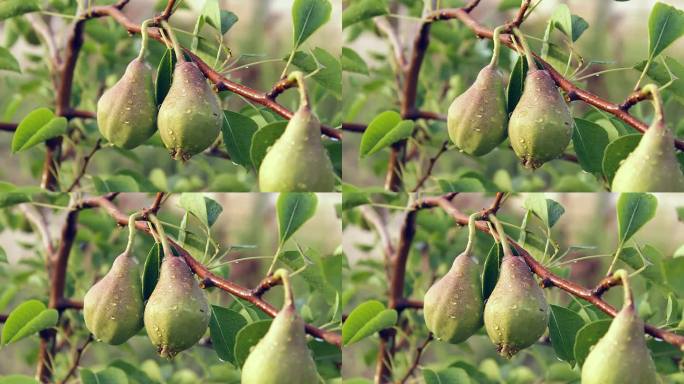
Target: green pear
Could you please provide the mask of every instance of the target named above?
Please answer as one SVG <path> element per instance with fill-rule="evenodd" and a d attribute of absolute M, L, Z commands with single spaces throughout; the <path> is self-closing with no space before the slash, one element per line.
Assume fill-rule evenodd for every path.
<path fill-rule="evenodd" d="M 259 187 L 261 192 L 330 192 L 334 190 L 335 179 L 333 167 L 321 140 L 321 124 L 308 105 L 302 104 L 289 121 L 283 133 L 271 147 L 264 157 L 259 169 Z"/>
<path fill-rule="evenodd" d="M 159 279 L 146 305 L 144 315 L 144 322 L 147 333 L 151 341 L 157 348 L 158 353 L 163 357 L 172 358 L 178 353 L 193 346 L 206 332 L 210 318 L 209 306 L 206 298 L 191 270 L 181 257 L 171 256 L 165 256 L 160 270 Z"/>
<path fill-rule="evenodd" d="M 684 192 L 684 175 L 675 154 L 674 137 L 661 118 L 656 120 L 643 136 L 637 146 L 620 165 L 613 179 L 611 188 L 613 192 Z"/>
<path fill-rule="evenodd" d="M 297 313 L 294 305 L 286 305 L 276 315 L 267 332 L 252 350 L 246 360 L 242 368 L 241 384 L 280 384 L 284 383 L 315 384 L 319 382 L 315 363 L 308 348 L 305 333 L 305 325 L 302 319 Z"/>
<path fill-rule="evenodd" d="M 86 326 L 96 339 L 114 345 L 122 344 L 136 334 L 143 327 L 143 313 L 144 307 L 142 293 L 142 286 L 139 267 L 137 261 L 127 253 L 123 253 L 116 258 L 107 274 L 99 281 L 89 289 L 84 298 L 83 312 Z"/>
<path fill-rule="evenodd" d="M 549 318 L 549 307 L 543 292 L 536 282 L 529 268 L 523 259 L 518 256 L 505 256 L 501 265 L 499 277 L 496 285 L 485 305 L 484 316 L 484 321 L 487 333 L 493 343 L 497 345 L 497 350 L 503 357 L 510 358 L 521 350 L 535 343 L 544 333 L 547 327 Z"/>
<path fill-rule="evenodd" d="M 535 169 L 539 167 L 546 162 L 561 156 L 572 138 L 573 119 L 567 104 L 547 71 L 543 70 L 530 70 L 527 74 L 523 92 L 519 101 L 510 117 L 508 131 L 511 145 L 514 151 L 525 167 Z"/>
<path fill-rule="evenodd" d="M 454 144 L 465 153 L 475 156 L 481 156 L 489 152 L 505 140 L 508 121 L 508 114 L 506 110 L 506 99 L 504 93 L 504 84 L 502 72 L 492 64 L 486 66 L 480 71 L 474 84 L 452 102 L 448 110 L 447 123 L 449 135 Z"/>
<path fill-rule="evenodd" d="M 581 380 L 582 384 L 635 384 L 658 383 L 655 366 L 645 342 L 644 333 L 644 323 L 635 311 L 634 305 L 626 305 L 621 309 L 613 320 L 607 332 L 591 349 L 582 367 L 582 373 Z"/>
<path fill-rule="evenodd" d="M 450 343 L 459 343 L 466 340 L 482 326 L 483 311 L 484 307 L 479 269 L 469 253 L 464 252 L 455 258 L 450 270 L 440 279 L 431 286 L 425 295 L 423 311 L 427 327 L 433 333 L 437 339 L 446 341 Z"/>
<path fill-rule="evenodd" d="M 132 149 L 140 145 L 153 135 L 156 129 L 157 108 L 155 97 L 155 88 L 153 83 L 154 71 L 147 63 L 139 57 L 130 62 L 122 78 L 102 95 L 97 104 L 97 121 L 99 130 L 103 137 L 116 146 L 125 149 Z"/>
<path fill-rule="evenodd" d="M 213 144 L 220 132 L 223 121 L 223 114 L 217 96 L 211 89 L 202 73 L 193 62 L 177 62 L 174 72 L 172 84 L 166 96 L 159 109 L 158 124 L 161 140 L 175 159 L 187 160 L 194 155 L 203 151 Z"/>

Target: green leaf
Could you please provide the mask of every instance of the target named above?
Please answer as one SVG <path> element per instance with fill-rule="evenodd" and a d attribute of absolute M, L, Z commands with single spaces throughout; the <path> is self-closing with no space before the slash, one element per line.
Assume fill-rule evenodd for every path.
<path fill-rule="evenodd" d="M 602 165 L 604 177 L 610 183 L 614 177 L 621 163 L 637 146 L 642 136 L 641 134 L 632 134 L 628 135 L 622 136 L 607 145 L 604 152 Z"/>
<path fill-rule="evenodd" d="M 278 198 L 276 204 L 276 209 L 278 221 L 280 244 L 284 243 L 290 237 L 308 220 L 314 215 L 317 205 L 317 196 L 313 193 L 281 193 Z"/>
<path fill-rule="evenodd" d="M 122 360 L 116 360 L 110 364 L 110 367 L 118 368 L 125 372 L 126 376 L 135 384 L 155 384 L 158 382 L 151 379 L 149 375 L 142 369 L 137 366 Z"/>
<path fill-rule="evenodd" d="M 657 2 L 651 10 L 648 23 L 649 35 L 649 57 L 654 58 L 667 47 L 684 34 L 684 11 L 678 9 L 662 2 Z"/>
<path fill-rule="evenodd" d="M 159 243 L 155 243 L 150 250 L 145 261 L 144 266 L 142 280 L 143 297 L 145 301 L 150 297 L 155 287 L 159 277 L 159 272 L 162 259 L 162 249 Z"/>
<path fill-rule="evenodd" d="M 575 361 L 574 354 L 574 348 L 576 335 L 580 328 L 584 327 L 584 322 L 581 316 L 575 312 L 566 308 L 550 304 L 549 332 L 551 343 L 558 357 L 566 361 L 572 365 Z"/>
<path fill-rule="evenodd" d="M 223 207 L 214 200 L 207 197 L 200 193 L 182 193 L 179 203 L 181 207 L 185 209 L 198 219 L 204 226 L 208 228 L 212 226 L 220 214 L 223 210 Z"/>
<path fill-rule="evenodd" d="M 482 278 L 482 291 L 483 299 L 486 300 L 491 294 L 498 280 L 501 261 L 502 261 L 502 251 L 499 242 L 492 245 L 483 265 Z"/>
<path fill-rule="evenodd" d="M 562 205 L 553 200 L 545 198 L 544 194 L 529 194 L 525 200 L 524 205 L 525 208 L 531 211 L 544 222 L 547 228 L 552 228 L 565 211 Z"/>
<path fill-rule="evenodd" d="M 156 85 L 156 100 L 157 106 L 161 105 L 171 85 L 173 72 L 176 60 L 172 49 L 167 49 L 159 62 L 157 70 Z"/>
<path fill-rule="evenodd" d="M 218 31 L 222 31 L 222 20 L 220 7 L 219 0 L 205 0 L 204 5 L 202 12 L 203 17 L 209 25 L 213 27 Z"/>
<path fill-rule="evenodd" d="M 472 177 L 462 177 L 455 180 L 439 179 L 437 180 L 440 187 L 442 193 L 455 192 L 482 192 L 486 191 L 486 189 L 480 180 Z"/>
<path fill-rule="evenodd" d="M 401 116 L 396 111 L 385 111 L 376 116 L 371 122 L 365 130 L 361 139 L 360 150 L 360 155 L 362 158 L 370 155 L 398 141 L 410 136 L 413 131 L 414 126 L 414 122 L 409 120 L 401 120 Z"/>
<path fill-rule="evenodd" d="M 271 318 L 264 320 L 260 320 L 249 324 L 242 328 L 236 335 L 235 344 L 234 356 L 237 366 L 242 366 L 249 354 L 252 347 L 256 345 L 261 338 L 266 334 L 272 322 Z"/>
<path fill-rule="evenodd" d="M 315 292 L 319 295 L 323 297 L 328 305 L 333 305 L 337 298 L 335 289 L 328 283 L 324 274 L 322 261 L 320 255 L 314 250 L 309 249 L 304 254 L 297 251 L 286 251 L 280 255 L 279 260 L 287 265 L 293 271 L 302 271 L 298 273 L 307 284 L 311 292 Z"/>
<path fill-rule="evenodd" d="M 316 73 L 311 77 L 318 83 L 335 94 L 339 99 L 341 96 L 341 67 L 339 62 L 333 55 L 321 48 L 317 47 L 313 50 L 313 57 L 306 53 L 299 51 L 293 56 L 292 63 L 299 68 L 308 73 Z"/>
<path fill-rule="evenodd" d="M 575 339 L 574 352 L 574 356 L 577 363 L 581 366 L 584 362 L 592 347 L 607 331 L 613 319 L 607 319 L 605 320 L 599 320 L 585 325 L 577 331 Z"/>
<path fill-rule="evenodd" d="M 293 36 L 293 49 L 296 49 L 318 29 L 327 22 L 330 18 L 332 7 L 331 3 L 327 0 L 295 0 L 292 8 Z"/>
<path fill-rule="evenodd" d="M 603 157 L 605 149 L 609 142 L 608 134 L 603 127 L 590 121 L 578 118 L 575 118 L 575 128 L 573 131 L 573 146 L 577 155 L 580 164 L 583 170 L 590 173 L 602 174 Z"/>
<path fill-rule="evenodd" d="M 13 137 L 12 144 L 12 152 L 15 153 L 30 148 L 47 140 L 61 135 L 66 132 L 67 122 L 64 117 L 56 117 L 52 111 L 43 107 L 30 112 L 20 123 Z"/>
<path fill-rule="evenodd" d="M 40 10 L 40 2 L 37 0 L 2 0 L 0 3 L 0 21 L 20 15 L 27 13 L 35 12 Z"/>
<path fill-rule="evenodd" d="M 573 14 L 571 15 L 572 23 L 572 42 L 577 41 L 584 31 L 589 28 L 588 22 L 581 17 Z"/>
<path fill-rule="evenodd" d="M 510 114 L 514 110 L 522 94 L 524 87 L 524 83 L 528 68 L 527 62 L 523 56 L 519 56 L 510 75 L 507 90 L 507 110 Z"/>
<path fill-rule="evenodd" d="M 268 149 L 274 144 L 284 131 L 288 121 L 280 121 L 268 124 L 262 127 L 253 134 L 250 149 L 250 157 L 254 167 L 258 170 L 262 161 L 266 154 Z"/>
<path fill-rule="evenodd" d="M 41 384 L 37 380 L 32 377 L 21 375 L 9 375 L 5 376 L 0 376 L 0 384 Z"/>
<path fill-rule="evenodd" d="M 395 325 L 398 317 L 397 311 L 390 309 L 386 309 L 384 305 L 380 302 L 375 300 L 371 300 L 358 305 L 349 315 L 343 325 L 342 329 L 343 345 L 349 345 L 361 340 L 366 337 L 385 329 Z"/>
<path fill-rule="evenodd" d="M 355 0 L 347 3 L 349 5 L 343 10 L 342 21 L 342 25 L 343 29 L 355 23 L 372 18 L 377 16 L 390 14 L 385 0 Z"/>
<path fill-rule="evenodd" d="M 101 194 L 112 192 L 139 192 L 139 187 L 136 180 L 132 177 L 127 175 L 116 175 L 112 176 L 107 176 L 103 177 L 93 176 L 93 183 L 97 192 Z"/>
<path fill-rule="evenodd" d="M 461 368 L 449 368 L 438 370 L 423 368 L 422 371 L 425 384 L 443 384 L 447 383 L 454 384 L 469 384 L 474 382 L 469 377 L 467 372 Z"/>
<path fill-rule="evenodd" d="M 617 202 L 617 214 L 619 230 L 619 235 L 620 243 L 623 244 L 630 238 L 642 227 L 655 216 L 658 201 L 654 195 L 646 193 L 621 193 Z"/>
<path fill-rule="evenodd" d="M 3 289 L 2 295 L 1 293 L 0 296 L 0 312 L 4 312 L 5 308 L 7 308 L 8 305 L 15 296 L 18 291 L 18 287 L 17 286 L 12 284 Z"/>
<path fill-rule="evenodd" d="M 80 369 L 80 375 L 82 384 L 128 384 L 129 382 L 125 372 L 121 369 L 114 367 L 109 367 L 96 373 L 88 369 Z"/>
<path fill-rule="evenodd" d="M 224 110 L 224 123 L 222 126 L 222 131 L 223 141 L 230 156 L 232 161 L 249 169 L 252 165 L 249 151 L 254 133 L 258 130 L 257 124 L 250 118 L 241 114 L 226 110 Z"/>
<path fill-rule="evenodd" d="M 209 326 L 212 345 L 219 358 L 224 361 L 227 361 L 233 364 L 237 364 L 234 353 L 237 333 L 241 329 L 247 324 L 247 320 L 239 313 L 230 309 L 214 305 L 212 305 L 212 312 Z"/>
<path fill-rule="evenodd" d="M 5 48 L 0 46 L 0 70 L 6 70 L 21 73 L 21 70 L 18 62 L 9 50 Z"/>
<path fill-rule="evenodd" d="M 43 302 L 36 300 L 28 300 L 16 307 L 9 315 L 2 330 L 2 336 L 0 345 L 4 345 L 18 341 L 37 332 L 47 328 L 53 327 L 57 324 L 58 318 L 58 312 L 54 309 L 47 309 Z"/>
<path fill-rule="evenodd" d="M 343 70 L 349 72 L 358 73 L 368 75 L 369 71 L 368 67 L 366 63 L 360 55 L 353 50 L 344 46 L 342 49 L 341 65 Z"/>
<path fill-rule="evenodd" d="M 221 16 L 221 34 L 223 35 L 224 34 L 239 20 L 238 16 L 234 13 L 230 11 L 225 10 L 221 10 L 220 12 Z"/>

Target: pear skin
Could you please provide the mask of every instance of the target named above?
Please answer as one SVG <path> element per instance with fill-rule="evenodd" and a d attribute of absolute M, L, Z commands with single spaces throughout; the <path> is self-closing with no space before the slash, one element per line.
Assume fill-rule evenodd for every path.
<path fill-rule="evenodd" d="M 307 346 L 305 331 L 305 324 L 292 305 L 286 305 L 275 317 L 268 331 L 251 351 L 242 368 L 241 379 L 241 384 L 280 384 L 284 383 L 315 384 L 319 382 L 315 363 Z"/>
<path fill-rule="evenodd" d="M 259 168 L 259 187 L 261 192 L 331 192 L 334 188 L 335 178 L 332 164 L 321 141 L 321 124 L 308 106 L 302 105 L 293 115 L 286 127 L 284 132 L 267 152 Z"/>
<path fill-rule="evenodd" d="M 458 148 L 469 155 L 480 156 L 488 153 L 505 140 L 508 121 L 503 76 L 499 69 L 490 64 L 484 67 L 479 73 L 473 85 L 455 99 L 449 107 L 447 117 L 447 125 L 450 138 Z"/>
<path fill-rule="evenodd" d="M 534 344 L 544 333 L 547 327 L 549 318 L 549 307 L 543 292 L 536 282 L 529 268 L 523 259 L 518 256 L 505 256 L 502 262 L 498 281 L 485 305 L 484 316 L 484 321 L 487 333 L 493 343 L 497 346 L 497 350 L 502 357 L 510 358 L 521 350 Z"/>
<path fill-rule="evenodd" d="M 582 384 L 633 384 L 658 383 L 655 366 L 645 342 L 644 331 L 644 323 L 635 311 L 634 307 L 630 305 L 622 308 L 612 322 L 607 332 L 591 349 L 582 367 L 582 373 L 581 380 Z"/>
<path fill-rule="evenodd" d="M 116 146 L 125 149 L 132 149 L 140 145 L 153 135 L 156 129 L 157 109 L 155 97 L 155 88 L 153 83 L 154 71 L 147 63 L 137 58 L 130 62 L 122 78 L 101 96 L 97 104 L 97 118 L 98 128 L 103 137 Z"/>
<path fill-rule="evenodd" d="M 557 158 L 562 155 L 571 140 L 574 121 L 566 103 L 548 72 L 544 70 L 530 70 L 527 75 L 522 95 L 509 120 L 509 138 L 514 151 L 525 167 L 534 169 L 538 168 L 546 162 Z"/>
<path fill-rule="evenodd" d="M 137 261 L 132 257 L 125 253 L 118 256 L 113 263 L 111 268 L 103 278 L 90 288 L 84 298 L 83 312 L 86 326 L 96 339 L 114 345 L 122 344 L 136 334 L 143 327 L 143 313 L 144 309 L 140 271 Z"/>
<path fill-rule="evenodd" d="M 431 286 L 425 295 L 423 309 L 426 325 L 436 338 L 451 343 L 459 343 L 466 340 L 482 326 L 484 305 L 482 297 L 480 273 L 478 266 L 467 253 L 461 253 L 454 261 L 449 272 Z"/>
<path fill-rule="evenodd" d="M 158 124 L 161 140 L 175 159 L 187 160 L 212 145 L 219 135 L 223 121 L 223 114 L 217 96 L 208 84 L 202 73 L 193 62 L 180 62 L 175 66 L 172 84 L 159 110 Z"/>
<path fill-rule="evenodd" d="M 147 333 L 152 343 L 162 357 L 172 358 L 178 353 L 193 346 L 206 332 L 210 318 L 210 313 L 207 300 L 192 272 L 183 259 L 175 256 L 165 256 L 160 271 L 159 279 L 147 303 L 144 314 L 144 322 Z"/>
<path fill-rule="evenodd" d="M 611 188 L 613 192 L 684 192 L 684 175 L 675 154 L 674 143 L 674 137 L 662 120 L 656 120 L 642 137 L 638 145 L 620 165 L 613 179 Z"/>

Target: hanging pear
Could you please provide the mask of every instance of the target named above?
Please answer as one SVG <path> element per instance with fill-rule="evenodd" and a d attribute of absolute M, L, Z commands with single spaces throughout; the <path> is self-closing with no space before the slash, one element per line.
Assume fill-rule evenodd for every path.
<path fill-rule="evenodd" d="M 122 344 L 136 334 L 143 327 L 143 313 L 144 307 L 142 293 L 142 286 L 139 267 L 137 261 L 126 251 L 117 257 L 114 261 L 111 268 L 104 277 L 89 289 L 84 298 L 83 312 L 86 326 L 96 339 L 114 345 Z"/>
<path fill-rule="evenodd" d="M 153 81 L 154 71 L 143 59 L 147 44 L 147 26 L 149 20 L 142 23 L 141 34 L 143 39 L 139 56 L 129 63 L 124 74 L 120 80 L 109 89 L 104 92 L 97 103 L 97 118 L 98 128 L 103 137 L 116 146 L 125 149 L 132 149 L 140 145 L 152 136 L 156 129 L 157 109 L 155 95 L 155 89 Z"/>
<path fill-rule="evenodd" d="M 497 346 L 497 350 L 502 357 L 510 358 L 521 350 L 534 344 L 544 333 L 547 327 L 549 318 L 549 307 L 543 292 L 536 282 L 528 266 L 522 258 L 511 253 L 505 234 L 500 223 L 494 218 L 495 224 L 504 249 L 504 256 L 501 266 L 498 280 L 485 305 L 484 316 L 485 327 L 491 341 Z"/>
<path fill-rule="evenodd" d="M 169 149 L 174 159 L 187 160 L 211 146 L 219 135 L 223 121 L 223 115 L 217 95 L 211 89 L 202 73 L 193 62 L 186 62 L 183 54 L 167 24 L 166 26 L 172 39 L 178 62 L 175 67 L 171 86 L 159 109 L 158 124 L 161 139 L 167 149 Z"/>
<path fill-rule="evenodd" d="M 465 251 L 456 257 L 449 272 L 431 286 L 425 295 L 423 309 L 426 325 L 437 339 L 456 344 L 466 340 L 482 327 L 484 305 L 482 295 L 482 288 L 479 269 L 471 255 L 471 251 L 475 232 L 474 223 L 476 214 L 471 217 L 469 240 Z"/>
<path fill-rule="evenodd" d="M 302 75 L 299 71 L 290 75 L 298 81 L 301 98 L 300 107 L 293 115 L 282 134 L 267 152 L 259 168 L 259 187 L 261 192 L 330 192 L 334 190 L 335 179 L 333 167 L 321 140 L 321 125 L 317 117 L 312 113 L 305 90 Z"/>
<path fill-rule="evenodd" d="M 628 285 L 625 271 L 617 271 L 615 275 L 622 275 L 626 299 L 622 308 L 613 320 L 607 332 L 591 349 L 582 367 L 582 373 L 581 380 L 582 384 L 633 384 L 654 383 L 658 382 L 654 363 L 646 344 L 644 336 L 644 325 L 643 321 L 636 312 Z"/>
<path fill-rule="evenodd" d="M 474 156 L 480 156 L 488 153 L 505 140 L 508 121 L 503 75 L 497 67 L 500 43 L 499 37 L 502 27 L 497 27 L 494 32 L 494 50 L 491 63 L 483 68 L 479 73 L 474 83 L 453 101 L 448 110 L 447 117 L 447 125 L 450 138 L 461 151 Z"/>
<path fill-rule="evenodd" d="M 676 156 L 674 145 L 674 138 L 670 130 L 666 127 L 662 111 L 661 102 L 656 85 L 647 85 L 643 91 L 651 92 L 656 108 L 656 115 L 655 120 L 643 136 L 637 146 L 620 165 L 613 179 L 611 188 L 613 192 L 684 192 L 684 175 Z"/>
<path fill-rule="evenodd" d="M 251 351 L 242 367 L 241 384 L 280 384 L 284 383 L 315 384 L 319 382 L 315 363 L 307 346 L 305 331 L 305 324 L 296 311 L 293 299 L 287 271 L 281 269 L 277 271 L 275 275 L 281 276 L 285 292 L 285 304 L 275 317 L 267 332 Z"/>
<path fill-rule="evenodd" d="M 163 357 L 171 358 L 180 352 L 193 346 L 206 332 L 210 318 L 210 314 L 207 300 L 192 272 L 183 259 L 167 253 L 163 260 L 158 281 L 146 305 L 144 315 L 144 322 L 147 333 L 151 341 L 157 348 L 158 353 Z"/>
<path fill-rule="evenodd" d="M 515 29 L 517 35 L 525 50 L 525 54 L 530 68 L 526 76 L 524 89 L 519 101 L 510 117 L 508 131 L 511 145 L 514 151 L 525 167 L 534 169 L 538 168 L 546 162 L 561 156 L 571 140 L 574 122 L 568 106 L 559 91 L 548 71 L 536 69 L 536 64 L 526 43 L 521 33 Z"/>

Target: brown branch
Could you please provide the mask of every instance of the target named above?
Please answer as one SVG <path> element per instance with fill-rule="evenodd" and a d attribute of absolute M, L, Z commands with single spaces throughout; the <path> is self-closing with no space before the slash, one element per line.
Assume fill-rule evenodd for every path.
<path fill-rule="evenodd" d="M 416 185 L 413 190 L 414 193 L 419 190 L 424 184 L 430 176 L 437 161 L 441 155 L 445 152 L 448 147 L 449 140 L 445 140 L 440 149 L 434 157 L 430 158 L 428 167 L 425 173 L 418 181 Z"/>
<path fill-rule="evenodd" d="M 394 53 L 394 57 L 397 64 L 402 70 L 406 70 L 407 64 L 406 59 L 403 52 L 403 49 L 396 31 L 386 18 L 374 18 L 373 20 L 376 27 L 387 36 Z"/>
<path fill-rule="evenodd" d="M 67 192 L 71 192 L 76 186 L 80 184 L 81 178 L 85 175 L 88 165 L 90 161 L 94 155 L 101 147 L 101 143 L 102 139 L 98 139 L 94 147 L 84 158 L 83 163 L 76 177 L 71 184 L 67 190 Z"/>
<path fill-rule="evenodd" d="M 476 7 L 477 7 L 480 2 L 480 0 L 472 0 L 462 8 L 466 12 L 470 12 Z"/>
<path fill-rule="evenodd" d="M 496 214 L 500 208 L 505 194 L 504 192 L 497 192 L 495 198 L 490 207 L 485 209 L 481 211 L 480 217 L 483 219 L 487 219 L 490 214 Z"/>
<path fill-rule="evenodd" d="M 514 19 L 509 22 L 505 24 L 503 31 L 508 32 L 512 31 L 514 27 L 519 27 L 522 23 L 525 17 L 525 14 L 530 5 L 531 0 L 523 0 L 519 9 Z"/>
<path fill-rule="evenodd" d="M 418 367 L 422 355 L 427 346 L 434 338 L 433 334 L 429 332 L 429 334 L 425 341 L 417 348 L 415 357 L 412 364 L 409 368 L 404 377 L 398 382 L 401 384 L 407 383 L 410 378 Z"/>
<path fill-rule="evenodd" d="M 252 290 L 245 288 L 230 281 L 224 279 L 212 273 L 203 265 L 189 254 L 190 253 L 169 237 L 169 242 L 185 260 L 194 273 L 211 286 L 216 287 L 238 297 L 248 301 L 253 304 L 262 311 L 272 317 L 276 315 L 278 311 L 275 307 L 257 297 Z M 82 207 L 97 207 L 102 209 L 113 218 L 116 220 L 119 225 L 127 225 L 128 221 L 128 217 L 125 213 L 121 211 L 110 201 L 103 197 L 95 197 L 82 201 Z M 307 324 L 306 329 L 307 333 L 315 337 L 337 346 L 341 347 L 341 335 L 337 333 L 329 331 Z M 151 235 L 149 227 L 144 223 L 140 222 L 136 222 L 137 229 Z"/>
<path fill-rule="evenodd" d="M 74 375 L 82 357 L 83 353 L 87 347 L 93 340 L 92 334 L 89 334 L 88 337 L 82 346 L 78 347 L 74 352 L 73 360 L 71 365 L 67 373 L 63 379 L 58 383 L 62 384 L 66 383 L 71 376 Z"/>

